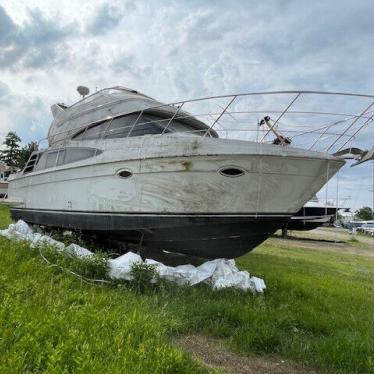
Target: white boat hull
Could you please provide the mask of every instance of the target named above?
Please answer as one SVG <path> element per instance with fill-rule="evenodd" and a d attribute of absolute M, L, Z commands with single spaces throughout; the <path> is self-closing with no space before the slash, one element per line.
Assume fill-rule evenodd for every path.
<path fill-rule="evenodd" d="M 265 239 L 284 224 L 286 220 L 297 212 L 343 165 L 344 161 L 314 152 L 306 153 L 291 148 L 280 151 L 280 147 L 240 141 L 224 141 L 215 139 L 190 137 L 154 137 L 130 138 L 126 142 L 106 142 L 102 153 L 96 157 L 66 165 L 28 174 L 9 182 L 9 198 L 22 199 L 23 205 L 12 211 L 14 217 L 41 224 L 104 233 L 133 241 L 143 239 L 145 244 L 158 248 L 196 254 L 207 257 L 235 257 L 248 251 Z M 233 167 L 243 170 L 244 174 L 238 177 L 223 176 L 219 171 L 225 167 Z M 132 172 L 131 177 L 121 178 L 118 174 L 122 169 Z"/>

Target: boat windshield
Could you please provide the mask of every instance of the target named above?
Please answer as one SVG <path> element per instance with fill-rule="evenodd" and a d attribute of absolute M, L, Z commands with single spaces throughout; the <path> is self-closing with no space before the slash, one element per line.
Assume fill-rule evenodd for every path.
<path fill-rule="evenodd" d="M 196 132 L 197 130 L 187 124 L 175 119 L 171 123 L 169 118 L 166 119 L 155 115 L 147 114 L 142 114 L 139 118 L 139 113 L 133 113 L 128 115 L 117 117 L 111 120 L 104 121 L 94 125 L 81 131 L 73 137 L 76 140 L 85 140 L 104 139 L 123 138 L 129 136 L 133 137 L 152 134 L 151 135 L 174 132 Z M 135 128 L 133 125 L 136 123 Z"/>

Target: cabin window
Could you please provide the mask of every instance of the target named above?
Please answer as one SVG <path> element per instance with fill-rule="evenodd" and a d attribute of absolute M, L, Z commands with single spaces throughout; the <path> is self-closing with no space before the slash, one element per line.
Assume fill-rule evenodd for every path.
<path fill-rule="evenodd" d="M 46 156 L 45 168 L 55 167 L 54 166 L 56 165 L 57 157 L 59 152 L 57 151 L 53 151 L 55 152 L 49 152 Z"/>
<path fill-rule="evenodd" d="M 64 165 L 70 163 L 89 158 L 95 156 L 95 154 L 98 154 L 102 152 L 98 150 L 93 148 L 66 148 L 65 153 Z"/>
<path fill-rule="evenodd" d="M 118 175 L 122 178 L 129 178 L 133 175 L 131 171 L 127 170 L 123 170 L 119 172 L 118 171 Z"/>
<path fill-rule="evenodd" d="M 98 149 L 92 148 L 81 148 L 70 147 L 42 154 L 36 163 L 35 167 L 35 171 L 39 171 L 44 169 L 67 164 L 89 158 L 102 153 L 102 151 Z M 28 173 L 34 170 L 28 170 L 27 165 L 23 173 Z"/>
<path fill-rule="evenodd" d="M 58 153 L 57 166 L 62 165 L 64 164 L 65 156 L 65 152 L 66 154 L 65 150 L 60 150 Z"/>
<path fill-rule="evenodd" d="M 234 167 L 228 167 L 224 168 L 221 168 L 219 171 L 221 175 L 228 177 L 238 177 L 244 175 L 245 172 L 242 169 Z"/>

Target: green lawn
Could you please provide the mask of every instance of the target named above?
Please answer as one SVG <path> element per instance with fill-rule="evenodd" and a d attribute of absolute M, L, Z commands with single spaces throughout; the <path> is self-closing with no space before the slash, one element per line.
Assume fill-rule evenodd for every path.
<path fill-rule="evenodd" d="M 37 250 L 32 250 L 25 244 L 16 244 L 0 237 L 0 372 L 114 372 L 134 373 L 157 372 L 202 372 L 207 371 L 188 356 L 172 345 L 172 338 L 178 334 L 195 333 L 224 338 L 228 347 L 244 354 L 273 354 L 305 364 L 323 372 L 369 373 L 374 371 L 374 258 L 307 249 L 287 248 L 285 244 L 270 240 L 238 261 L 239 267 L 265 279 L 269 288 L 263 297 L 233 290 L 213 291 L 206 286 L 183 288 L 170 285 L 160 290 L 138 294 L 129 287 L 121 285 L 117 287 L 90 285 L 54 267 L 49 267 L 41 258 Z M 6 207 L 0 207 L 0 226 L 5 227 L 10 222 Z"/>

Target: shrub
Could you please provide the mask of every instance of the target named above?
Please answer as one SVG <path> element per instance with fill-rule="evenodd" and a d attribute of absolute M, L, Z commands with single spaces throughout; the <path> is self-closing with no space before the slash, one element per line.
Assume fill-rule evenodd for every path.
<path fill-rule="evenodd" d="M 143 293 L 147 291 L 156 289 L 158 281 L 158 275 L 154 265 L 147 264 L 141 263 L 135 263 L 131 265 L 131 269 L 130 273 L 132 277 L 131 284 L 135 291 L 139 293 Z"/>

